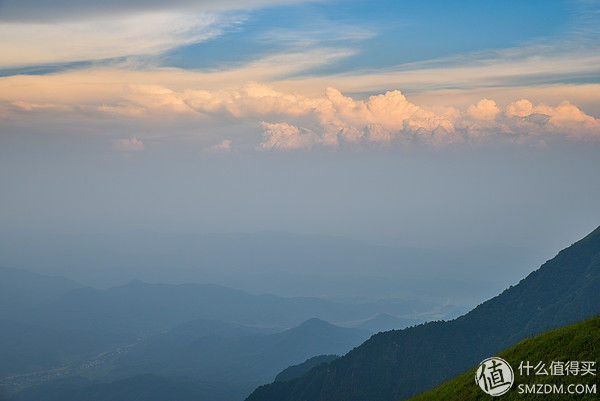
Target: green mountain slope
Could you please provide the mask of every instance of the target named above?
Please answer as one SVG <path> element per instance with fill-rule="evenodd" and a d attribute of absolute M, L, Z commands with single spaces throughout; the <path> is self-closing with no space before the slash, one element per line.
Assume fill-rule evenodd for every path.
<path fill-rule="evenodd" d="M 596 361 L 600 364 L 600 315 L 587 321 L 551 331 L 536 337 L 527 339 L 497 355 L 511 364 L 515 372 L 515 382 L 511 390 L 501 397 L 503 401 L 516 400 L 562 400 L 565 395 L 544 394 L 546 395 L 520 394 L 518 388 L 519 383 L 529 385 L 540 383 L 557 384 L 587 384 L 592 385 L 598 382 L 598 377 L 593 375 L 577 376 L 519 376 L 518 367 L 521 361 L 528 361 L 535 363 L 542 361 L 548 366 L 553 361 Z M 474 382 L 476 367 L 458 377 L 451 380 L 432 390 L 411 399 L 411 401 L 464 400 L 489 400 L 491 397 L 484 393 Z M 572 396 L 580 400 L 598 400 L 598 394 Z"/>
<path fill-rule="evenodd" d="M 467 314 L 452 321 L 433 322 L 398 331 L 379 333 L 344 356 L 326 365 L 318 366 L 297 379 L 259 387 L 248 397 L 248 401 L 359 401 L 363 400 L 378 401 L 402 400 L 432 388 L 470 368 L 483 359 L 525 338 L 559 327 L 589 318 L 600 312 L 600 228 L 558 254 L 516 285 L 480 305 Z"/>

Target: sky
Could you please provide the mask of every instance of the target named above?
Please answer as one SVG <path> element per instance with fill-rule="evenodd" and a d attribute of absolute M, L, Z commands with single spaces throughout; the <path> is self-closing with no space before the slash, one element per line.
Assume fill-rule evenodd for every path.
<path fill-rule="evenodd" d="M 521 247 L 550 253 L 568 245 L 600 225 L 600 3 L 595 1 L 336 1 L 254 0 L 249 1 L 183 0 L 170 1 L 0 0 L 0 224 L 3 235 L 51 235 L 70 233 L 178 232 L 182 233 L 281 232 L 342 236 L 376 244 L 424 248 Z"/>

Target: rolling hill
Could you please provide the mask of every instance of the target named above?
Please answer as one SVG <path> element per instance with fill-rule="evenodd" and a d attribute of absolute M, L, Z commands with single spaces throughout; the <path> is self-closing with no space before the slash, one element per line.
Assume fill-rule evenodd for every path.
<path fill-rule="evenodd" d="M 300 401 L 309 399 L 315 401 L 358 401 L 362 400 L 379 401 L 402 400 L 432 388 L 470 368 L 483 359 L 527 337 L 591 317 L 600 312 L 600 226 L 583 239 L 563 250 L 525 278 L 499 295 L 483 303 L 467 314 L 451 321 L 432 322 L 402 330 L 385 332 L 376 335 L 344 356 L 327 364 L 316 367 L 300 377 L 287 382 L 279 382 L 259 387 L 248 397 L 247 401 Z"/>

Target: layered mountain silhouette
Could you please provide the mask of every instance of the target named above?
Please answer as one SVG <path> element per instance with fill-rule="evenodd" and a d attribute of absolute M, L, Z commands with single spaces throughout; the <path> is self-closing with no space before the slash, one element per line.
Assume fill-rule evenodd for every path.
<path fill-rule="evenodd" d="M 380 401 L 401 400 L 425 391 L 473 367 L 478 362 L 527 337 L 588 318 L 600 312 L 600 226 L 583 239 L 562 251 L 516 285 L 507 289 L 501 294 L 483 303 L 467 314 L 451 321 L 432 322 L 409 328 L 377 334 L 344 356 L 329 363 L 320 365 L 291 381 L 277 382 L 258 388 L 248 397 L 247 401 L 357 401 L 361 400 Z"/>
<path fill-rule="evenodd" d="M 76 288 L 35 306 L 20 316 L 43 326 L 74 329 L 91 329 L 101 331 L 107 330 L 134 338 L 141 334 L 169 329 L 178 324 L 195 319 L 217 320 L 249 325 L 280 328 L 291 327 L 313 317 L 336 323 L 366 319 L 380 312 L 387 313 L 408 314 L 415 306 L 413 302 L 395 299 L 363 303 L 341 303 L 319 298 L 299 297 L 287 298 L 267 294 L 257 295 L 238 290 L 211 284 L 152 284 L 139 281 L 133 281 L 128 284 L 103 290 L 88 287 Z M 429 307 L 421 304 L 422 309 Z"/>
<path fill-rule="evenodd" d="M 171 336 L 188 334 L 196 339 L 202 337 L 218 338 L 237 337 L 243 335 L 269 334 L 296 326 L 312 317 L 335 322 L 360 322 L 380 312 L 403 314 L 419 308 L 415 303 L 394 299 L 379 302 L 359 303 L 342 303 L 323 299 L 302 297 L 288 298 L 271 295 L 257 295 L 238 290 L 211 284 L 153 284 L 136 281 L 120 286 L 101 290 L 85 286 L 64 278 L 46 276 L 18 269 L 0 268 L 0 353 L 4 363 L 0 365 L 0 380 L 11 375 L 32 373 L 84 362 L 98 354 L 139 343 L 139 338 L 154 338 L 157 334 L 169 331 Z M 297 363 L 311 356 L 325 352 L 345 352 L 349 348 L 311 348 L 309 353 L 302 353 L 287 361 L 287 365 L 273 367 L 273 375 L 291 363 Z M 262 380 L 273 379 L 264 375 Z"/>
<path fill-rule="evenodd" d="M 274 378 L 276 374 L 286 367 L 301 362 L 314 355 L 325 354 L 343 354 L 364 341 L 369 335 L 369 331 L 353 328 L 342 328 L 318 319 L 310 319 L 296 327 L 276 333 L 270 334 L 261 333 L 256 329 L 215 322 L 192 322 L 178 327 L 166 333 L 151 338 L 132 349 L 115 362 L 114 374 L 124 376 L 142 373 L 149 373 L 170 376 L 185 376 L 202 378 L 207 380 L 257 384 Z"/>
<path fill-rule="evenodd" d="M 275 333 L 268 330 L 219 321 L 199 320 L 184 323 L 164 333 L 152 336 L 110 360 L 97 360 L 85 369 L 74 369 L 58 372 L 57 378 L 48 376 L 49 380 L 41 380 L 42 384 L 31 385 L 11 396 L 10 401 L 28 401 L 49 400 L 71 401 L 90 400 L 191 400 L 238 401 L 244 398 L 260 383 L 271 379 L 286 366 L 304 361 L 311 355 L 327 353 L 344 353 L 365 340 L 370 333 L 366 330 L 339 327 L 318 319 L 312 318 L 293 328 Z M 38 339 L 40 345 L 36 351 L 60 353 L 63 348 L 53 349 L 54 344 L 63 345 L 52 335 L 46 340 Z M 282 372 L 283 376 L 292 374 L 296 376 L 310 369 L 316 361 L 308 360 L 296 368 L 296 372 Z M 77 376 L 82 374 L 98 378 L 93 380 Z M 328 362 L 336 355 L 325 355 Z"/>

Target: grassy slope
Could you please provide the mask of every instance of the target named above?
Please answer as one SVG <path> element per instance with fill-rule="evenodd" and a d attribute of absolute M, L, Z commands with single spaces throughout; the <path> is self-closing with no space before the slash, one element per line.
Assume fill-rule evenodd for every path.
<path fill-rule="evenodd" d="M 515 371 L 515 383 L 510 391 L 501 397 L 492 397 L 484 393 L 474 382 L 475 368 L 451 380 L 432 390 L 410 399 L 411 401 L 466 400 L 487 400 L 498 399 L 503 401 L 516 400 L 562 400 L 566 399 L 589 400 L 598 400 L 598 395 L 532 395 L 518 394 L 517 385 L 521 383 L 530 384 L 537 383 L 564 384 L 575 383 L 592 384 L 596 383 L 600 392 L 600 381 L 598 376 L 531 376 L 520 376 L 518 371 L 519 361 L 530 361 L 532 365 L 540 361 L 545 362 L 547 368 L 551 361 L 566 361 L 570 360 L 587 361 L 597 361 L 596 369 L 600 363 L 600 315 L 586 321 L 561 328 L 522 341 L 502 352 L 497 355 L 509 362 Z"/>

